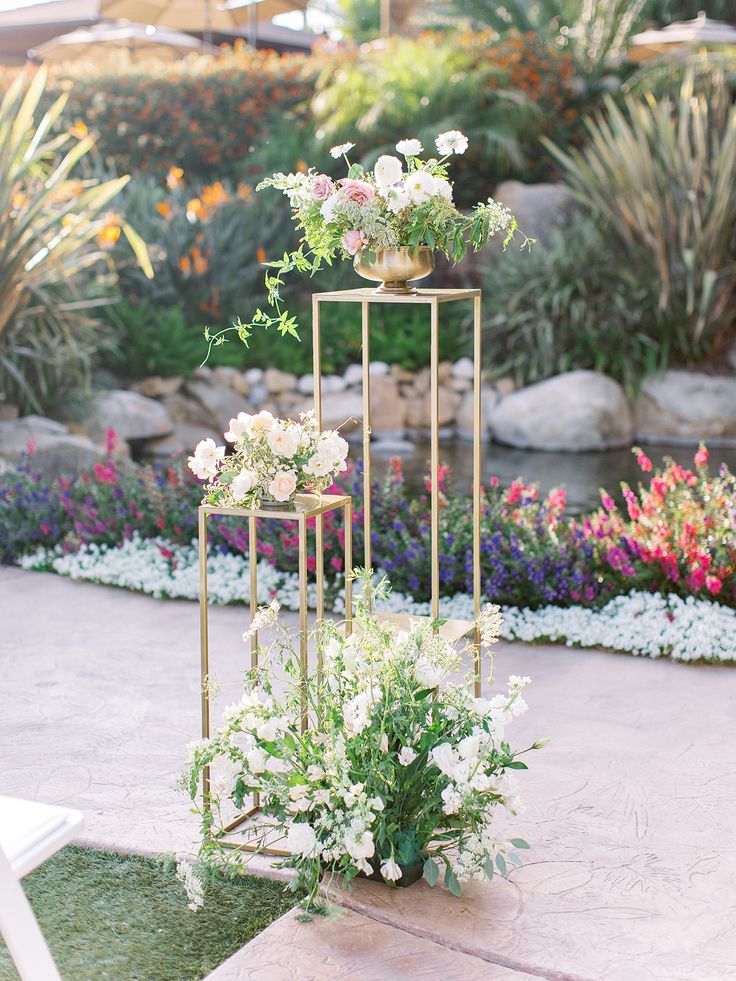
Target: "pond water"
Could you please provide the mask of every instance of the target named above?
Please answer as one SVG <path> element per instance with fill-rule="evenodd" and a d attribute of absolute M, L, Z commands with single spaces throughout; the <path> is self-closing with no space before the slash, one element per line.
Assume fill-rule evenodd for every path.
<path fill-rule="evenodd" d="M 568 493 L 568 511 L 576 515 L 600 505 L 599 487 L 603 486 L 615 497 L 620 498 L 619 482 L 623 480 L 635 487 L 643 476 L 629 448 L 599 452 L 567 453 L 515 449 L 487 442 L 482 448 L 482 470 L 484 483 L 496 474 L 504 487 L 519 476 L 527 483 L 537 482 L 545 493 L 554 487 L 564 486 Z M 377 479 L 385 474 L 389 458 L 394 455 L 403 457 L 403 471 L 410 487 L 420 489 L 423 485 L 423 477 L 429 471 L 430 448 L 428 442 L 418 442 L 412 451 L 399 453 L 382 451 L 378 443 L 372 450 L 372 464 Z M 458 492 L 469 493 L 472 480 L 472 447 L 469 443 L 453 439 L 440 443 L 440 461 L 449 466 L 452 486 Z M 695 448 L 663 444 L 648 444 L 643 448 L 656 467 L 663 463 L 664 457 L 669 456 L 686 466 L 691 466 Z M 721 463 L 726 463 L 732 471 L 736 471 L 736 448 L 710 449 L 711 472 L 715 473 Z"/>

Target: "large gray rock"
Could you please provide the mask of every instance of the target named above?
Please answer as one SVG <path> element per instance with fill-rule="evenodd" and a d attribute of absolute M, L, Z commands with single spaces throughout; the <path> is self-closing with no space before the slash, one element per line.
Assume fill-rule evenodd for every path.
<path fill-rule="evenodd" d="M 431 392 L 427 391 L 421 395 L 417 395 L 406 400 L 407 405 L 406 424 L 411 430 L 426 430 L 431 428 Z M 463 395 L 444 386 L 440 386 L 438 397 L 439 416 L 438 421 L 439 427 L 454 427 L 457 412 L 463 399 Z"/>
<path fill-rule="evenodd" d="M 497 441 L 519 448 L 575 452 L 625 446 L 631 442 L 633 434 L 632 416 L 623 390 L 617 382 L 599 373 L 591 371 L 574 371 L 565 373 L 513 393 L 502 399 L 492 408 L 489 418 L 492 434 Z"/>
<path fill-rule="evenodd" d="M 456 436 L 465 442 L 473 442 L 475 434 L 474 391 L 467 391 L 463 396 L 455 416 Z M 498 396 L 489 385 L 483 384 L 481 388 L 481 410 L 480 431 L 481 439 L 485 440 L 489 433 L 489 417 L 498 400 Z"/>
<path fill-rule="evenodd" d="M 72 476 L 102 460 L 106 453 L 86 437 L 70 433 L 66 426 L 53 420 L 31 415 L 12 421 L 0 422 L 0 458 L 17 463 L 27 452 L 32 454 L 31 466 L 33 470 L 47 476 L 67 475 Z"/>
<path fill-rule="evenodd" d="M 520 230 L 526 235 L 543 243 L 548 240 L 550 228 L 564 226 L 567 222 L 575 206 L 575 198 L 563 183 L 548 183 L 526 184 L 514 180 L 501 183 L 494 193 L 494 199 L 507 206 L 517 219 Z"/>
<path fill-rule="evenodd" d="M 184 423 L 175 424 L 173 432 L 167 436 L 147 442 L 144 448 L 145 456 L 160 459 L 182 454 L 187 455 L 191 454 L 199 441 L 208 437 L 214 439 L 220 446 L 223 442 L 223 435 L 196 423 Z"/>
<path fill-rule="evenodd" d="M 380 375 L 371 378 L 370 392 L 371 398 L 371 431 L 378 436 L 393 437 L 402 436 L 404 432 L 407 412 L 406 400 L 400 396 L 398 382 L 390 375 Z"/>
<path fill-rule="evenodd" d="M 149 376 L 134 383 L 130 386 L 133 391 L 148 398 L 163 399 L 177 393 L 181 387 L 183 380 L 182 376 L 165 377 L 157 376 Z"/>
<path fill-rule="evenodd" d="M 713 376 L 698 372 L 672 370 L 661 375 L 648 378 L 643 384 L 634 408 L 637 437 L 643 441 L 667 440 L 693 446 L 703 439 L 713 445 L 736 443 L 736 378 L 724 376 Z"/>
<path fill-rule="evenodd" d="M 183 421 L 203 422 L 208 426 L 216 431 L 223 432 L 228 428 L 230 419 L 236 417 L 239 411 L 250 411 L 250 406 L 242 395 L 227 385 L 217 382 L 214 378 L 210 380 L 192 380 L 186 383 L 184 394 L 197 401 L 204 411 L 197 419 L 191 417 Z"/>
<path fill-rule="evenodd" d="M 165 436 L 173 430 L 173 423 L 164 405 L 160 402 L 131 391 L 121 390 L 114 390 L 98 396 L 93 402 L 90 414 L 83 425 L 93 439 L 103 439 L 106 431 L 110 429 L 114 430 L 120 438 L 126 441 L 139 441 Z"/>
<path fill-rule="evenodd" d="M 288 372 L 284 372 L 276 368 L 270 367 L 265 370 L 263 375 L 262 382 L 269 394 L 276 395 L 292 391 L 296 388 L 297 380 L 296 375 Z"/>
<path fill-rule="evenodd" d="M 340 432 L 344 435 L 354 430 L 359 426 L 363 411 L 361 394 L 347 390 L 339 393 L 330 393 L 324 396 L 322 404 L 322 429 L 335 429 L 340 428 Z"/>

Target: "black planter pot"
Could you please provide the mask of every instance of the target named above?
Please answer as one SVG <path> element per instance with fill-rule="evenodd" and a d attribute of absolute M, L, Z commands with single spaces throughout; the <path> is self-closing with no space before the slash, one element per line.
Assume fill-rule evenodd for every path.
<path fill-rule="evenodd" d="M 414 862 L 407 864 L 397 863 L 402 873 L 401 877 L 398 881 L 391 883 L 386 882 L 380 872 L 380 861 L 372 860 L 368 861 L 374 871 L 369 875 L 363 872 L 358 872 L 358 877 L 368 879 L 368 880 L 381 882 L 387 885 L 392 885 L 402 888 L 406 888 L 412 885 L 422 877 L 425 858 L 422 857 Z"/>

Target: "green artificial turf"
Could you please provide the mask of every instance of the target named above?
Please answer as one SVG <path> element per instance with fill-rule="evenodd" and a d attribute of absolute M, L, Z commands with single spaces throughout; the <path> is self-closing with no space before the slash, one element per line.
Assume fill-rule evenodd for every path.
<path fill-rule="evenodd" d="M 218 879 L 207 887 L 204 908 L 192 913 L 187 906 L 188 901 L 172 865 L 149 859 L 68 846 L 23 880 L 24 887 L 64 981 L 191 981 L 205 977 L 211 970 L 295 904 L 295 898 L 281 883 L 262 878 Z M 0 981 L 17 981 L 18 975 L 0 937 Z"/>

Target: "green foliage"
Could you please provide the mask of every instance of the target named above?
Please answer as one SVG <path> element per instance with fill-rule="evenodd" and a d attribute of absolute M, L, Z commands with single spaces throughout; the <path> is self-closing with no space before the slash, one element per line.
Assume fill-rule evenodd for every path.
<path fill-rule="evenodd" d="M 675 22 L 695 19 L 702 10 L 710 18 L 736 24 L 736 7 L 731 0 L 647 0 L 645 11 L 645 18 L 658 26 L 662 26 Z"/>
<path fill-rule="evenodd" d="M 363 166 L 370 166 L 381 152 L 392 152 L 396 141 L 411 135 L 430 147 L 437 132 L 458 128 L 468 136 L 471 146 L 455 169 L 456 201 L 468 207 L 492 193 L 499 180 L 523 174 L 526 181 L 546 179 L 551 172 L 549 156 L 540 148 L 539 136 L 546 133 L 566 142 L 575 131 L 576 110 L 580 102 L 571 83 L 574 71 L 571 55 L 534 34 L 517 35 L 499 39 L 490 31 L 483 33 L 423 36 L 420 40 L 396 38 L 383 45 L 337 55 L 323 68 L 313 104 L 314 120 L 321 143 L 326 147 L 349 140 L 359 144 Z"/>
<path fill-rule="evenodd" d="M 104 363 L 108 368 L 129 379 L 137 379 L 152 375 L 159 375 L 165 377 L 190 374 L 201 361 L 201 331 L 193 328 L 188 324 L 181 306 L 153 306 L 149 300 L 145 299 L 137 304 L 129 300 L 124 300 L 108 308 L 107 317 L 112 329 L 112 342 L 104 357 Z"/>
<path fill-rule="evenodd" d="M 565 228 L 552 230 L 546 243 L 539 245 L 528 256 L 509 251 L 500 261 L 496 256 L 486 274 L 484 287 L 493 304 L 486 304 L 487 349 L 489 353 L 489 368 L 497 377 L 511 374 L 519 384 L 528 384 L 565 371 L 584 368 L 602 371 L 632 388 L 645 375 L 667 364 L 668 348 L 656 334 L 656 309 L 647 282 L 630 262 L 590 220 L 580 215 Z"/>
<path fill-rule="evenodd" d="M 175 981 L 193 981 L 203 977 L 298 901 L 282 884 L 266 878 L 217 879 L 208 887 L 206 908 L 195 912 L 188 910 L 186 896 L 169 863 L 138 857 L 69 846 L 43 864 L 24 881 L 24 887 L 62 975 L 80 981 L 98 981 L 102 977 L 115 981 Z M 13 981 L 18 977 L 0 939 L 0 981 Z"/>
<path fill-rule="evenodd" d="M 566 151 L 550 145 L 576 195 L 602 223 L 612 245 L 651 294 L 659 339 L 671 357 L 691 361 L 708 353 L 718 335 L 734 326 L 733 296 L 736 291 L 736 264 L 734 260 L 734 232 L 736 217 L 736 111 L 724 82 L 715 80 L 708 96 L 694 91 L 692 74 L 684 80 L 677 99 L 627 98 L 624 110 L 607 98 L 605 112 L 587 122 L 590 140 L 585 149 Z"/>
<path fill-rule="evenodd" d="M 347 38 L 357 43 L 361 43 L 372 40 L 378 37 L 380 32 L 380 0 L 340 0 L 339 4 L 340 20 L 340 28 Z"/>
<path fill-rule="evenodd" d="M 128 181 L 127 176 L 105 181 L 78 178 L 77 165 L 92 148 L 95 140 L 79 131 L 64 131 L 61 118 L 67 98 L 61 95 L 45 113 L 40 109 L 46 82 L 46 71 L 40 70 L 30 77 L 19 75 L 0 103 L 0 241 L 3 253 L 0 268 L 0 387 L 8 399 L 18 402 L 22 408 L 45 411 L 70 390 L 85 387 L 92 356 L 103 334 L 95 310 L 109 300 L 114 271 L 107 252 L 123 233 L 146 275 L 152 274 L 144 244 L 131 227 L 105 209 Z"/>

